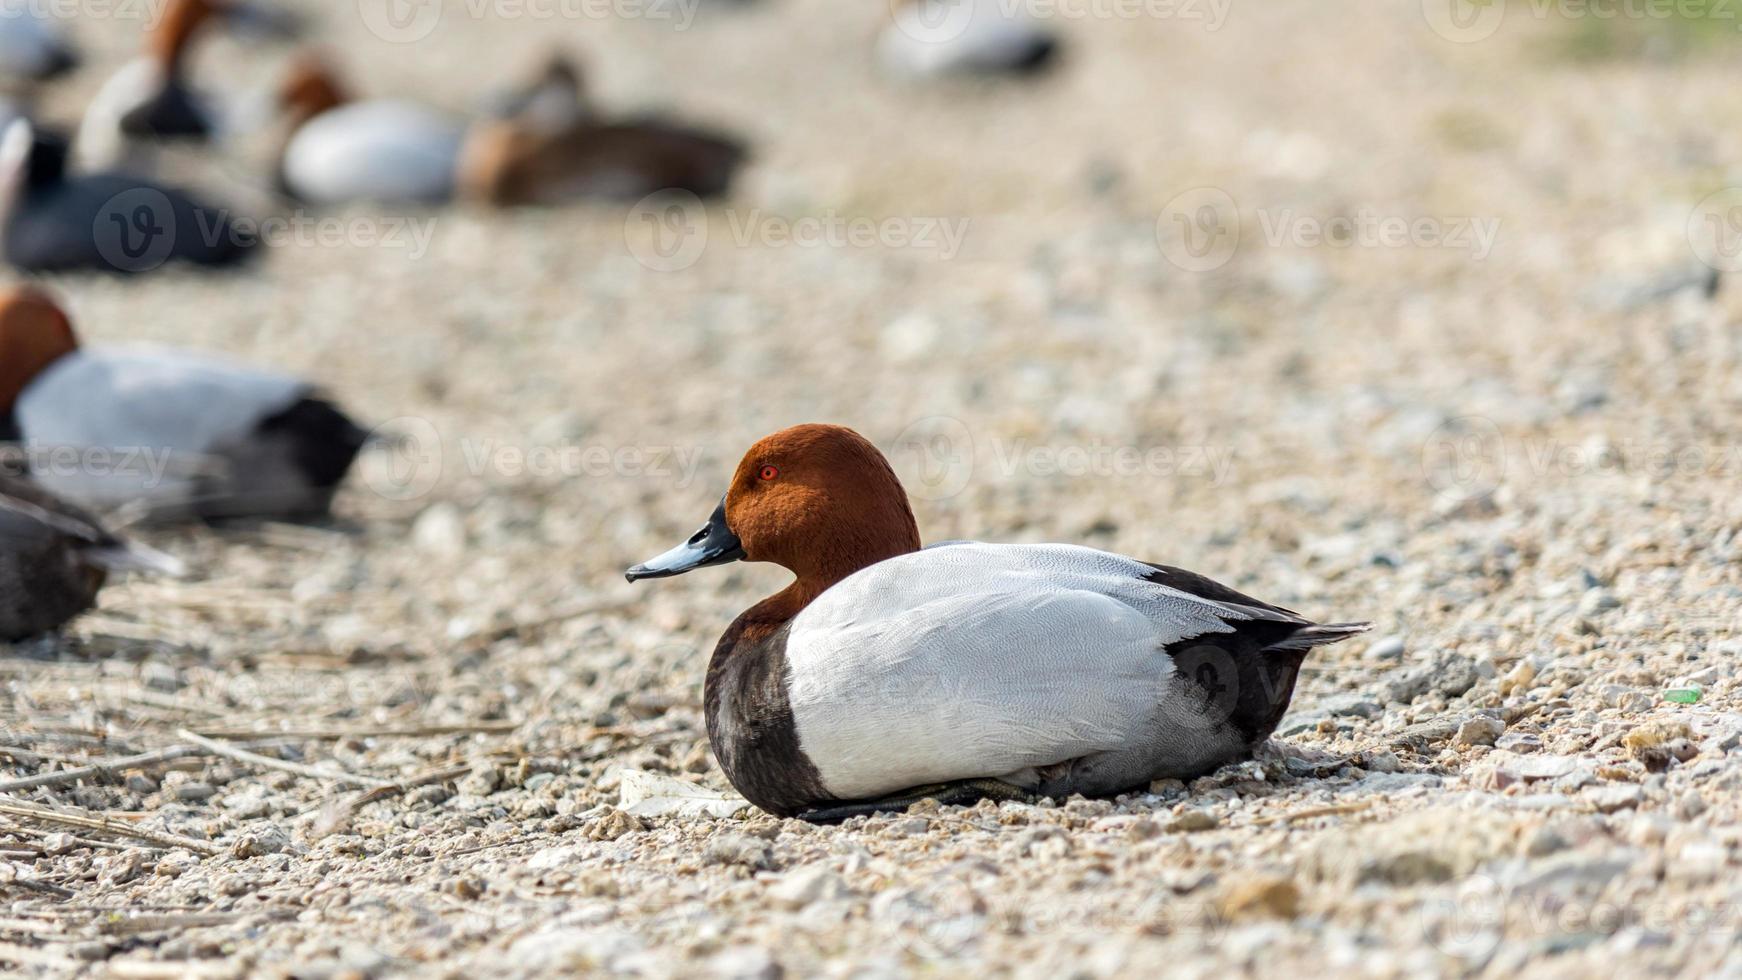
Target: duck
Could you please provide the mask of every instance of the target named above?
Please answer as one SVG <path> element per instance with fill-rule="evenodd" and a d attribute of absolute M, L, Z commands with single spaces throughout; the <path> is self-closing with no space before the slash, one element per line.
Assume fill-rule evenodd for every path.
<path fill-rule="evenodd" d="M 16 475 L 0 472 L 0 642 L 14 643 L 54 631 L 95 606 L 97 595 L 111 574 L 126 571 L 155 573 L 183 577 L 187 569 L 178 559 L 112 533 L 89 514 Z"/>
<path fill-rule="evenodd" d="M 151 168 L 153 146 L 160 143 L 207 142 L 232 130 L 242 121 L 234 105 L 195 88 L 188 80 L 188 65 L 194 42 L 208 26 L 219 21 L 263 36 L 294 37 L 301 27 L 293 16 L 270 7 L 241 0 L 167 0 L 159 21 L 145 34 L 145 51 L 109 77 L 86 106 L 74 142 L 75 159 L 80 170 L 117 169 L 145 172 Z"/>
<path fill-rule="evenodd" d="M 45 14 L 34 5 L 7 5 L 0 9 L 0 79 L 10 83 L 40 83 L 63 77 L 77 68 L 81 60 L 77 50 L 68 39 L 56 19 Z"/>
<path fill-rule="evenodd" d="M 67 314 L 48 292 L 30 285 L 0 292 L 0 431 L 21 445 L 30 478 L 44 489 L 75 504 L 100 511 L 128 509 L 150 520 L 316 519 L 329 513 L 333 497 L 369 436 L 312 384 L 299 378 L 178 349 L 144 346 L 88 349 L 81 346 Z"/>
<path fill-rule="evenodd" d="M 68 173 L 69 144 L 63 134 L 38 129 L 26 118 L 16 118 L 0 134 L 0 254 L 15 268 L 28 272 L 95 271 L 126 275 L 147 273 L 174 261 L 207 268 L 225 268 L 242 264 L 259 252 L 258 236 L 240 233 L 228 210 L 180 188 L 122 172 Z"/>
<path fill-rule="evenodd" d="M 891 18 L 877 38 L 876 57 L 885 74 L 902 79 L 928 79 L 949 76 L 1035 76 L 1055 65 L 1062 45 L 1056 35 L 1042 28 L 1031 15 L 1010 7 L 1005 0 L 898 0 L 891 4 Z"/>
<path fill-rule="evenodd" d="M 924 797 L 962 806 L 982 799 L 1119 795 L 1163 778 L 1190 779 L 1248 756 L 1274 732 L 1289 704 L 1300 667 L 1309 651 L 1370 629 L 1368 622 L 1320 624 L 1189 571 L 1077 545 L 947 542 L 924 548 L 905 491 L 885 456 L 857 431 L 833 424 L 803 424 L 767 436 L 748 449 L 707 523 L 679 546 L 627 570 L 628 581 L 661 578 L 737 561 L 772 562 L 795 574 L 790 585 L 747 609 L 724 631 L 707 666 L 703 698 L 710 745 L 725 775 L 750 803 L 775 815 L 826 823 L 911 805 Z"/>
<path fill-rule="evenodd" d="M 469 125 L 466 119 L 413 100 L 394 98 L 355 100 L 325 57 L 309 51 L 296 59 L 278 90 L 278 100 L 285 117 L 286 133 L 278 156 L 276 185 L 288 198 L 312 204 L 331 205 L 360 201 L 421 204 L 446 202 L 454 197 L 458 161 Z"/>
<path fill-rule="evenodd" d="M 635 199 L 660 190 L 686 190 L 704 197 L 724 193 L 746 156 L 742 146 L 729 137 L 650 117 L 612 121 L 599 118 L 585 97 L 580 70 L 569 59 L 554 58 L 531 86 L 500 99 L 492 111 L 476 118 L 463 118 L 402 98 L 354 101 L 327 61 L 316 54 L 299 60 L 279 92 L 290 130 L 279 156 L 278 185 L 291 198 L 321 205 L 363 200 L 410 203 L 474 202 L 488 206 L 557 205 L 579 198 Z"/>

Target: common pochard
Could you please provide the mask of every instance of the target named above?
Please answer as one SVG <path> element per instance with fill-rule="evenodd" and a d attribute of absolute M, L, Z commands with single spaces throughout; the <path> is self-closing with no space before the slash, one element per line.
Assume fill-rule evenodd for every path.
<path fill-rule="evenodd" d="M 280 90 L 290 129 L 280 156 L 279 184 L 292 197 L 317 204 L 354 201 L 441 202 L 457 199 L 498 206 L 558 204 L 582 197 L 637 198 L 659 190 L 684 189 L 705 197 L 724 192 L 746 157 L 741 145 L 729 138 L 654 118 L 602 121 L 586 102 L 579 69 L 564 59 L 554 60 L 530 86 L 499 101 L 493 114 L 470 120 L 401 98 L 353 101 L 330 67 L 319 57 L 306 57 L 297 64 Z"/>
<path fill-rule="evenodd" d="M 51 297 L 37 288 L 22 287 L 0 294 L 0 431 L 22 446 L 30 478 L 46 489 L 77 504 L 99 510 L 134 509 L 156 519 L 256 517 L 308 518 L 322 515 L 368 436 L 308 382 L 289 375 L 255 369 L 175 349 L 151 347 L 82 348 L 68 318 Z"/>
<path fill-rule="evenodd" d="M 78 170 L 123 170 L 147 173 L 153 166 L 151 150 L 156 143 L 209 140 L 239 126 L 245 101 L 235 89 L 204 90 L 193 85 L 188 76 L 195 41 L 212 23 L 223 22 L 246 33 L 279 38 L 294 36 L 300 28 L 296 18 L 259 0 L 166 0 L 158 20 L 146 31 L 143 54 L 121 66 L 97 91 L 84 111 L 74 142 L 74 156 Z"/>
<path fill-rule="evenodd" d="M 60 134 L 36 131 L 26 118 L 10 121 L 0 136 L 0 246 L 8 263 L 27 272 L 52 272 L 86 270 L 126 274 L 146 273 L 177 261 L 204 267 L 231 267 L 257 254 L 259 243 L 255 236 L 237 234 L 232 215 L 225 209 L 202 200 L 184 190 L 133 174 L 114 172 L 80 174 L 68 173 L 68 146 Z"/>
<path fill-rule="evenodd" d="M 1162 778 L 1189 779 L 1246 756 L 1273 733 L 1288 706 L 1300 666 L 1310 649 L 1368 630 L 1365 622 L 1321 625 L 1190 572 L 1080 546 L 951 542 L 924 549 L 905 492 L 888 462 L 870 442 L 846 427 L 799 425 L 768 436 L 749 449 L 709 522 L 683 544 L 627 571 L 632 582 L 740 560 L 773 562 L 796 574 L 792 584 L 742 613 L 722 635 L 707 669 L 704 698 L 709 740 L 725 774 L 750 802 L 774 814 L 823 821 L 905 806 L 927 796 L 949 803 L 1026 795 L 1114 795 Z"/>
<path fill-rule="evenodd" d="M 14 642 L 57 629 L 95 604 L 96 596 L 112 571 L 143 571 L 181 576 L 185 568 L 174 558 L 112 534 L 88 514 L 23 479 L 0 472 L 0 642 Z"/>
<path fill-rule="evenodd" d="M 956 76 L 1033 75 L 1053 65 L 1060 45 L 1054 34 L 1042 27 L 1023 5 L 1004 0 L 896 0 L 890 4 L 891 19 L 878 38 L 877 55 L 885 72 L 898 77 L 917 78 Z"/>

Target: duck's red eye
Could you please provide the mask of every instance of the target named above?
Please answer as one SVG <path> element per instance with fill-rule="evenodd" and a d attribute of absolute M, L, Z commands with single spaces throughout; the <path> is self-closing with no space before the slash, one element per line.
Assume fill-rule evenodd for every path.
<path fill-rule="evenodd" d="M 759 475 L 761 479 L 766 481 L 775 479 L 779 474 L 778 468 L 772 465 L 765 465 L 759 470 Z"/>

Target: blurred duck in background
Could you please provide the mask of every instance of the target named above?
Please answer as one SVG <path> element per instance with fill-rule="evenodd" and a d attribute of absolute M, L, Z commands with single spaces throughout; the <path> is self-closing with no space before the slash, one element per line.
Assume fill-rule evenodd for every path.
<path fill-rule="evenodd" d="M 287 132 L 279 155 L 277 179 L 281 191 L 295 199 L 323 205 L 357 200 L 428 203 L 448 201 L 454 196 L 457 162 L 468 128 L 467 121 L 417 101 L 393 98 L 354 100 L 324 58 L 308 52 L 296 59 L 278 94 Z"/>
<path fill-rule="evenodd" d="M 891 21 L 877 41 L 877 57 L 884 71 L 898 77 L 1034 75 L 1056 63 L 1060 42 L 1019 6 L 1003 0 L 897 0 L 892 4 Z"/>
<path fill-rule="evenodd" d="M 492 117 L 473 127 L 461 163 L 461 191 L 473 199 L 500 206 L 552 205 L 579 198 L 636 199 L 661 190 L 684 190 L 705 198 L 725 194 L 749 155 L 741 142 L 729 136 L 645 114 L 612 121 L 596 114 L 586 98 L 582 71 L 568 58 L 556 54 L 533 83 L 506 98 Z"/>
<path fill-rule="evenodd" d="M 24 271 L 43 272 L 88 270 L 128 274 L 148 272 L 175 261 L 206 267 L 228 267 L 244 261 L 257 250 L 257 239 L 236 235 L 228 213 L 178 189 L 124 173 L 68 174 L 68 145 L 60 134 L 36 131 L 26 119 L 10 121 L 0 139 L 0 247 L 8 263 Z"/>
<path fill-rule="evenodd" d="M 306 381 L 173 349 L 138 347 L 86 350 L 79 345 L 68 317 L 47 293 L 25 286 L 0 295 L 0 423 L 23 448 L 27 471 L 39 486 L 77 504 L 99 510 L 130 509 L 152 519 L 315 518 L 328 513 L 333 494 L 367 440 L 368 435 Z M 78 464 L 87 457 L 103 459 L 103 466 Z"/>
<path fill-rule="evenodd" d="M 490 114 L 478 120 L 464 120 L 418 103 L 394 99 L 352 101 L 326 61 L 311 55 L 298 60 L 280 92 L 289 127 L 279 165 L 279 183 L 288 196 L 318 204 L 351 201 L 439 202 L 462 199 L 502 206 L 557 204 L 583 197 L 636 198 L 663 189 L 683 189 L 705 197 L 724 193 L 747 154 L 737 140 L 652 118 L 602 121 L 586 99 L 581 70 L 568 58 L 554 57 L 531 84 L 497 99 Z"/>
<path fill-rule="evenodd" d="M 301 27 L 294 18 L 273 8 L 240 0 L 168 0 L 160 19 L 145 35 L 145 52 L 122 67 L 106 81 L 87 106 L 74 141 L 75 160 L 80 170 L 123 169 L 147 173 L 153 147 L 164 142 L 204 142 L 239 127 L 244 113 L 241 102 L 216 98 L 193 87 L 188 80 L 188 65 L 195 41 L 209 24 L 220 21 L 240 31 L 273 38 L 293 37 Z"/>
<path fill-rule="evenodd" d="M 32 4 L 6 4 L 0 7 L 0 83 L 15 85 L 49 81 L 69 73 L 79 65 L 80 58 L 56 20 L 41 13 Z"/>
<path fill-rule="evenodd" d="M 58 629 L 73 618 L 93 608 L 98 593 L 111 573 L 123 571 L 154 572 L 178 577 L 187 573 L 179 560 L 110 533 L 90 515 L 22 479 L 0 473 L 0 642 L 14 642 Z"/>

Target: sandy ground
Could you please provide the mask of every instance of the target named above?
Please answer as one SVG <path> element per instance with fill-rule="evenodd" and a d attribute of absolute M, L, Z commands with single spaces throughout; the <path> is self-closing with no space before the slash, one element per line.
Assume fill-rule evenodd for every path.
<path fill-rule="evenodd" d="M 1433 4 L 1274 2 L 1167 16 L 1056 18 L 1071 47 L 1062 71 L 1038 84 L 910 86 L 877 79 L 868 52 L 880 5 L 798 0 L 705 12 L 688 29 L 628 18 L 473 16 L 452 0 L 428 36 L 409 44 L 375 38 L 350 2 L 316 14 L 316 32 L 368 93 L 417 95 L 461 110 L 557 43 L 586 54 L 599 99 L 621 110 L 657 107 L 746 134 L 757 154 L 738 194 L 705 210 L 597 205 L 541 213 L 339 211 L 327 241 L 283 240 L 247 275 L 57 280 L 90 342 L 169 341 L 307 372 L 403 443 L 364 461 L 327 526 L 145 531 L 201 570 L 193 582 L 123 581 L 66 634 L 0 656 L 5 780 L 191 743 L 185 728 L 312 771 L 202 754 L 10 790 L 11 800 L 97 815 L 107 830 L 0 812 L 0 958 L 28 974 L 386 976 L 610 972 L 653 976 L 1182 975 L 1291 971 L 1369 976 L 1742 974 L 1742 711 L 1735 665 L 1742 652 L 1742 289 L 1704 287 L 1738 241 L 1725 188 L 1742 181 L 1734 29 L 1695 36 L 1661 23 L 1606 25 L 1522 3 L 1473 44 L 1447 40 Z M 1375 620 L 1374 635 L 1314 655 L 1273 752 L 1202 780 L 1117 799 L 933 810 L 822 829 L 754 814 L 651 816 L 625 812 L 629 769 L 728 790 L 708 752 L 698 700 L 707 653 L 731 616 L 784 581 L 776 568 L 741 565 L 629 588 L 620 573 L 698 527 L 745 446 L 775 428 L 816 419 L 852 424 L 886 449 L 904 476 L 927 540 L 1071 541 L 1189 567 L 1316 617 Z M 197 63 L 207 83 L 264 87 L 283 52 L 219 40 Z M 265 137 L 218 164 L 171 170 L 257 207 Z M 76 25 L 103 68 L 124 56 L 137 25 L 116 19 Z M 64 116 L 102 75 L 92 70 L 47 104 Z"/>

